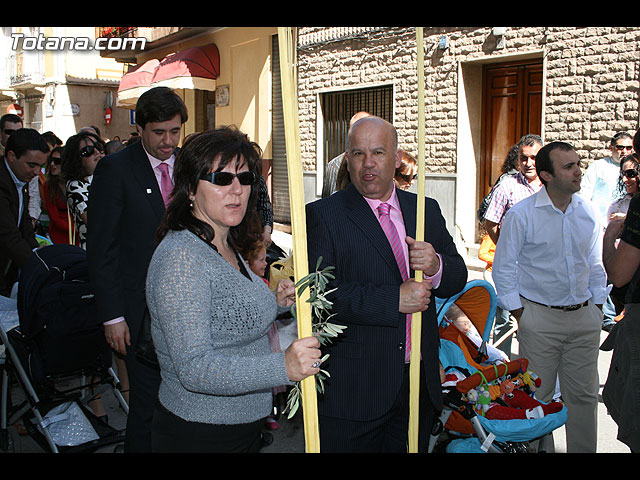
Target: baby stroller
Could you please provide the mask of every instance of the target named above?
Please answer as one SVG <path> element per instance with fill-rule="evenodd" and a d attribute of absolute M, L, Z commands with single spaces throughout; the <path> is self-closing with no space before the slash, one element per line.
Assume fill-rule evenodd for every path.
<path fill-rule="evenodd" d="M 128 407 L 119 389 L 119 380 L 112 368 L 112 353 L 106 342 L 102 328 L 96 320 L 94 299 L 88 279 L 88 270 L 85 250 L 71 245 L 53 245 L 39 248 L 22 268 L 19 279 L 17 301 L 3 297 L 3 317 L 15 320 L 5 321 L 0 329 L 0 339 L 5 348 L 5 356 L 2 371 L 2 399 L 0 415 L 0 448 L 6 450 L 11 448 L 7 427 L 20 419 L 28 434 L 45 450 L 53 453 L 66 452 L 90 452 L 105 446 L 120 443 L 124 440 L 124 431 L 116 429 L 92 413 L 86 406 L 89 401 L 108 389 L 112 389 L 121 407 L 128 413 Z M 14 380 L 16 388 L 10 392 L 10 380 Z M 11 300 L 15 310 L 11 313 Z M 12 393 L 19 399 L 16 403 Z"/>
<path fill-rule="evenodd" d="M 533 393 L 540 383 L 534 373 L 528 370 L 528 361 L 524 359 L 511 360 L 489 343 L 497 302 L 495 291 L 492 285 L 484 280 L 471 280 L 459 294 L 447 299 L 436 299 L 440 336 L 440 360 L 446 376 L 443 385 L 444 408 L 433 429 L 429 447 L 430 452 L 443 450 L 449 453 L 506 453 L 529 452 L 533 442 L 538 441 L 537 452 L 545 451 L 546 436 L 565 423 L 567 418 L 567 408 L 557 402 L 545 404 L 534 399 Z M 447 438 L 442 440 L 443 432 Z"/>

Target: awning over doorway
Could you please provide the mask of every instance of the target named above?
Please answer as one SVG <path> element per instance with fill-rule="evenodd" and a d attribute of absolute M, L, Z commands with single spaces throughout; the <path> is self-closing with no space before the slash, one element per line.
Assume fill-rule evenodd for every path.
<path fill-rule="evenodd" d="M 215 44 L 209 44 L 204 46 L 198 46 L 168 55 L 160 61 L 154 59 L 136 67 L 122 77 L 118 94 L 118 106 L 134 107 L 138 97 L 147 89 L 158 86 L 164 86 L 174 89 L 197 89 L 214 91 L 216 87 L 216 79 L 219 74 L 220 68 L 219 51 Z"/>
<path fill-rule="evenodd" d="M 143 93 L 150 88 L 154 73 L 157 67 L 161 62 L 157 59 L 151 59 L 143 64 L 132 67 L 121 79 L 118 90 L 117 105 L 124 107 L 135 107 L 138 97 Z"/>
<path fill-rule="evenodd" d="M 219 74 L 219 53 L 216 45 L 211 44 L 204 46 L 193 47 L 186 50 L 169 55 L 162 60 L 156 69 L 152 82 L 152 86 L 166 86 L 172 88 L 183 88 L 207 90 L 214 91 L 216 86 L 215 80 Z"/>

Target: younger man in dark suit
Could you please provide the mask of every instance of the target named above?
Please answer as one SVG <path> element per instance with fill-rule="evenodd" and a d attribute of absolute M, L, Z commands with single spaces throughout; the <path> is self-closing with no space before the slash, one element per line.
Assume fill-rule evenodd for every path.
<path fill-rule="evenodd" d="M 12 133 L 7 139 L 4 158 L 0 159 L 0 295 L 9 296 L 13 285 L 17 280 L 19 270 L 38 245 L 34 234 L 33 225 L 28 210 L 29 194 L 28 185 L 31 180 L 37 176 L 47 159 L 49 151 L 48 145 L 39 133 L 34 129 L 21 128 Z"/>
<path fill-rule="evenodd" d="M 409 426 L 408 329 L 412 313 L 423 312 L 421 352 L 420 425 L 420 450 L 425 451 L 434 413 L 442 409 L 442 401 L 438 354 L 439 337 L 433 295 L 446 298 L 459 292 L 466 285 L 467 271 L 463 259 L 458 253 L 435 200 L 426 197 L 424 242 L 415 241 L 417 207 L 415 194 L 396 189 L 393 177 L 401 162 L 395 127 L 378 117 L 366 117 L 356 122 L 350 130 L 346 155 L 351 184 L 345 189 L 307 206 L 307 224 L 309 259 L 312 269 L 320 255 L 323 259 L 321 267 L 333 265 L 335 277 L 329 287 L 338 289 L 328 297 L 333 303 L 334 323 L 348 326 L 346 330 L 326 351 L 331 354 L 324 367 L 330 374 L 318 403 L 321 452 L 406 452 Z M 397 233 L 388 237 L 384 231 L 388 223 L 383 207 L 390 205 L 389 218 Z M 412 278 L 416 269 L 423 272 L 424 280 L 418 283 Z"/>
<path fill-rule="evenodd" d="M 114 350 L 126 356 L 130 388 L 125 452 L 151 452 L 151 421 L 160 382 L 159 370 L 140 362 L 133 351 L 144 316 L 146 305 L 144 288 L 148 266 L 156 246 L 155 232 L 165 212 L 166 204 L 173 185 L 171 180 L 177 147 L 181 137 L 182 126 L 188 118 L 187 110 L 181 98 L 168 87 L 156 87 L 142 94 L 136 105 L 136 121 L 141 140 L 118 152 L 101 159 L 94 173 L 89 199 L 87 249 L 90 277 L 94 286 L 99 315 L 105 326 L 105 337 Z"/>

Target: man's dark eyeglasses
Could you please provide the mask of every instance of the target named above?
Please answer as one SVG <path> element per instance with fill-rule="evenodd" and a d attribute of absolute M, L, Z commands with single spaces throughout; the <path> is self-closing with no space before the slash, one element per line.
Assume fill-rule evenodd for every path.
<path fill-rule="evenodd" d="M 101 145 L 97 144 L 95 145 L 87 145 L 81 149 L 79 153 L 81 157 L 89 157 L 94 154 L 96 150 L 101 153 L 103 152 L 103 149 Z"/>
<path fill-rule="evenodd" d="M 257 183 L 257 176 L 255 172 L 248 171 L 235 174 L 228 172 L 215 172 L 204 174 L 199 178 L 208 181 L 219 186 L 227 186 L 231 184 L 236 177 L 237 177 L 241 185 L 252 185 Z"/>
<path fill-rule="evenodd" d="M 5 134 L 9 136 L 13 134 L 16 131 L 13 129 L 5 129 L 3 130 L 4 134 Z"/>
<path fill-rule="evenodd" d="M 627 151 L 631 151 L 633 150 L 633 146 L 625 145 L 615 145 L 615 148 L 618 150 L 622 150 L 626 149 Z"/>
<path fill-rule="evenodd" d="M 628 169 L 630 170 L 625 170 L 622 172 L 624 176 L 625 176 L 628 178 L 636 178 L 638 175 L 638 171 L 637 171 L 634 169 Z"/>

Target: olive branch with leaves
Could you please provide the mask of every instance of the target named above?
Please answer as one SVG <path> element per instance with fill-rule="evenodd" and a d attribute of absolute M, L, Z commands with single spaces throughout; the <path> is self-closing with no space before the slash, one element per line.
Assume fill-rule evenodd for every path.
<path fill-rule="evenodd" d="M 319 271 L 322 257 L 318 257 L 315 270 L 294 284 L 299 298 L 308 287 L 309 295 L 307 302 L 311 304 L 312 327 L 312 333 L 319 341 L 322 347 L 330 344 L 334 338 L 341 334 L 346 327 L 329 322 L 329 319 L 335 315 L 330 313 L 333 304 L 325 297 L 337 289 L 326 290 L 329 282 L 335 278 L 331 272 L 336 268 L 330 265 Z M 288 419 L 292 418 L 298 410 L 302 394 L 300 381 L 296 383 L 289 393 L 285 409 L 288 413 Z M 319 393 L 324 393 L 324 381 L 331 375 L 325 370 L 321 369 L 315 376 L 316 382 L 316 388 Z M 296 309 L 296 302 L 291 307 L 292 316 L 297 320 Z M 325 354 L 321 359 L 321 364 L 328 358 L 330 354 Z"/>

